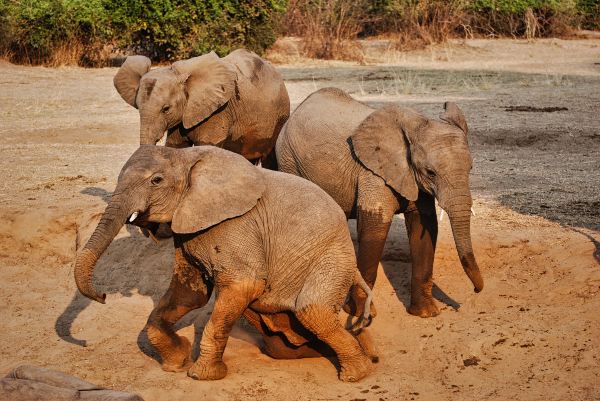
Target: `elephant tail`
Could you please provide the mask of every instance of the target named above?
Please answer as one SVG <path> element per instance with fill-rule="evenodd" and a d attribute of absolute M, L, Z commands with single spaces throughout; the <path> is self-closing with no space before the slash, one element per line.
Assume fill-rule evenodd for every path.
<path fill-rule="evenodd" d="M 364 304 L 363 313 L 359 319 L 353 326 L 354 329 L 358 329 L 367 327 L 371 324 L 372 320 L 371 311 L 370 311 L 373 298 L 373 293 L 370 287 L 366 283 L 358 270 L 356 271 L 353 284 L 359 287 L 366 293 L 367 297 Z"/>

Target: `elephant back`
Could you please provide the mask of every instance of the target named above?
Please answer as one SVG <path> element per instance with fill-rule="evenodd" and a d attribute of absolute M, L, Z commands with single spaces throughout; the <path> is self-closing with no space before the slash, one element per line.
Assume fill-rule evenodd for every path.
<path fill-rule="evenodd" d="M 350 188 L 355 188 L 360 165 L 353 157 L 348 140 L 351 134 L 368 115 L 372 113 L 373 109 L 353 99 L 341 90 L 334 88 L 326 88 L 313 93 L 295 110 L 282 130 L 276 145 L 276 151 L 280 170 L 303 177 L 313 182 L 326 191 L 342 208 L 348 215 L 354 203 L 353 192 Z"/>

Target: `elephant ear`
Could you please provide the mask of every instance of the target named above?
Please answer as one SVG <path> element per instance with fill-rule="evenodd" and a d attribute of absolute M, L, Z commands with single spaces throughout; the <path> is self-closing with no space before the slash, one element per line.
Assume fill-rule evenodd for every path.
<path fill-rule="evenodd" d="M 150 59 L 144 56 L 128 56 L 125 61 L 119 69 L 113 80 L 114 85 L 121 97 L 129 104 L 137 108 L 136 101 L 136 97 L 141 77 L 149 71 L 151 66 L 151 62 Z"/>
<path fill-rule="evenodd" d="M 442 120 L 459 128 L 467 135 L 468 129 L 466 120 L 462 111 L 455 102 L 445 102 L 444 106 L 445 112 L 438 117 Z"/>
<path fill-rule="evenodd" d="M 221 60 L 213 51 L 212 53 L 182 61 L 175 62 L 172 67 L 182 76 L 185 81 L 185 86 L 188 99 L 184 111 L 182 121 L 185 128 L 188 129 L 196 125 L 206 119 L 218 109 L 229 101 L 233 94 L 235 89 L 236 73 L 234 69 L 226 63 Z"/>
<path fill-rule="evenodd" d="M 405 198 L 412 201 L 416 200 L 418 196 L 418 188 L 413 171 L 410 165 L 410 138 L 419 130 L 424 118 L 417 113 L 409 109 L 402 109 L 396 106 L 387 106 L 372 113 L 356 128 L 350 139 L 353 150 L 356 156 L 365 167 L 384 180 L 388 185 Z"/>
<path fill-rule="evenodd" d="M 188 187 L 174 214 L 171 229 L 176 233 L 187 234 L 206 229 L 228 219 L 243 215 L 255 206 L 265 190 L 266 186 L 261 169 L 253 165 L 243 157 L 235 153 L 211 146 L 199 146 L 183 150 L 188 153 L 189 162 Z"/>

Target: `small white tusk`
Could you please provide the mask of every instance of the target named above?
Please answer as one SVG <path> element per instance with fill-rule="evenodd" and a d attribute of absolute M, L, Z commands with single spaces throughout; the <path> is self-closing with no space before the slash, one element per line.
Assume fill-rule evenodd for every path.
<path fill-rule="evenodd" d="M 129 219 L 129 222 L 133 222 L 138 216 L 138 212 L 137 211 L 133 213 Z"/>
<path fill-rule="evenodd" d="M 471 211 L 472 215 L 475 216 L 476 215 L 473 207 L 472 206 Z"/>
<path fill-rule="evenodd" d="M 441 222 L 443 220 L 444 216 L 444 209 L 442 209 L 440 214 L 439 221 Z"/>

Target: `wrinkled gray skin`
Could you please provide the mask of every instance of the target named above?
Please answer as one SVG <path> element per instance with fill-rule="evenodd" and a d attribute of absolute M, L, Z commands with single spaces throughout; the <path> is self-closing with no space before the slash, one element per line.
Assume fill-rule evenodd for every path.
<path fill-rule="evenodd" d="M 249 160 L 263 159 L 263 164 L 267 163 L 266 159 L 273 149 L 279 131 L 289 116 L 290 110 L 289 98 L 281 76 L 271 64 L 249 51 L 239 49 L 220 59 L 214 52 L 201 56 L 176 62 L 167 67 L 161 67 L 150 70 L 151 60 L 143 56 L 128 57 L 114 78 L 114 84 L 118 92 L 127 103 L 139 109 L 140 119 L 140 144 L 155 144 L 168 132 L 167 147 L 184 147 L 205 144 L 219 146 L 242 155 Z"/>
<path fill-rule="evenodd" d="M 61 372 L 29 365 L 23 365 L 14 369 L 4 378 L 0 380 L 0 400 L 21 401 L 40 401 L 44 400 L 61 401 L 74 401 L 78 400 L 99 401 L 144 401 L 141 397 L 135 394 L 107 389 Z"/>
<path fill-rule="evenodd" d="M 148 145 L 140 147 L 130 158 L 121 171 L 115 191 L 94 233 L 76 259 L 75 279 L 81 294 L 103 303 L 106 296 L 97 292 L 92 284 L 93 267 L 126 221 L 142 227 L 155 223 L 171 223 L 176 251 L 173 278 L 169 289 L 149 318 L 147 329 L 149 339 L 161 356 L 163 369 L 177 371 L 189 368 L 188 375 L 197 379 L 220 379 L 227 373 L 222 356 L 229 333 L 236 320 L 243 315 L 262 332 L 281 333 L 296 347 L 306 342 L 306 336 L 293 329 L 285 313 L 289 313 L 310 332 L 332 348 L 340 360 L 342 380 L 355 381 L 365 376 L 371 369 L 372 348 L 359 332 L 354 336 L 340 325 L 337 315 L 353 284 L 370 291 L 357 269 L 355 255 L 343 212 L 329 196 L 314 184 L 294 176 L 256 167 L 239 155 L 211 146 L 176 149 Z M 218 287 L 214 309 L 202 336 L 200 358 L 190 368 L 190 342 L 174 332 L 173 325 L 189 311 L 204 306 L 210 297 L 213 286 Z"/>
<path fill-rule="evenodd" d="M 470 220 L 472 201 L 469 186 L 469 175 L 472 164 L 467 138 L 467 125 L 461 110 L 453 103 L 446 103 L 446 112 L 439 117 L 444 121 L 429 119 L 414 110 L 394 105 L 377 110 L 356 101 L 341 90 L 326 88 L 313 93 L 295 110 L 281 132 L 276 147 L 276 151 L 280 170 L 306 178 L 318 185 L 334 198 L 349 218 L 357 218 L 358 240 L 358 266 L 367 284 L 372 287 L 375 282 L 378 266 L 393 215 L 400 212 L 405 214 L 413 265 L 411 284 L 411 304 L 407 310 L 412 314 L 423 317 L 435 316 L 440 313 L 431 294 L 433 262 L 437 235 L 437 217 L 435 213 L 434 197 L 449 216 L 457 250 L 463 267 L 478 293 L 484 286 L 473 252 L 470 233 Z M 362 302 L 360 292 L 354 292 L 355 307 L 358 311 Z"/>

